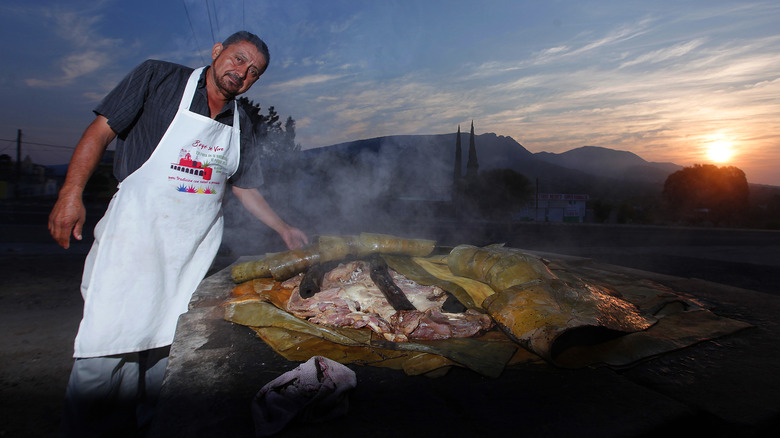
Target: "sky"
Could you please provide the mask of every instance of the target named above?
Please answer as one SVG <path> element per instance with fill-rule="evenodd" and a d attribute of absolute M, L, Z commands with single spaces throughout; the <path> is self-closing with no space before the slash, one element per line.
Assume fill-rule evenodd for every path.
<path fill-rule="evenodd" d="M 380 136 L 403 134 L 443 134 L 468 129 L 473 119 L 476 134 L 491 132 L 513 138 L 532 152 L 561 152 L 588 145 L 634 152 L 647 161 L 736 166 L 744 171 L 749 182 L 780 186 L 780 25 L 780 1 L 655 1 L 389 0 L 381 1 L 295 0 L 88 0 L 4 0 L 0 6 L 0 34 L 4 41 L 0 86 L 0 154 L 16 155 L 17 130 L 22 130 L 23 154 L 42 164 L 66 163 L 98 103 L 133 67 L 150 57 L 196 67 L 210 63 L 211 47 L 238 29 L 247 29 L 265 40 L 271 51 L 270 67 L 246 95 L 264 110 L 273 105 L 283 119 L 290 115 L 296 122 L 296 141 L 305 149 Z"/>

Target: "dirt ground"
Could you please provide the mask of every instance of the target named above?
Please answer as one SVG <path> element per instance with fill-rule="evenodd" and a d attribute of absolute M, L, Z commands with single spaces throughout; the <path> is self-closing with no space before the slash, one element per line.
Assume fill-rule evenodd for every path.
<path fill-rule="evenodd" d="M 23 255 L 11 253 L 0 254 L 0 276 L 2 283 L 0 290 L 0 331 L 4 334 L 0 339 L 0 424 L 0 437 L 45 437 L 56 436 L 59 425 L 65 388 L 72 363 L 73 343 L 82 312 L 82 301 L 79 291 L 80 275 L 85 255 Z"/>

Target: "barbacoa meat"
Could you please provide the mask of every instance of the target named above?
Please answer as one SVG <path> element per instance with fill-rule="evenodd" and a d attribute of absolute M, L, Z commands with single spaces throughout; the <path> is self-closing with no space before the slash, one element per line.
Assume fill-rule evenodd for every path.
<path fill-rule="evenodd" d="M 439 287 L 421 285 L 403 276 L 391 269 L 388 270 L 393 280 L 416 310 L 396 311 L 370 277 L 370 267 L 367 262 L 358 260 L 340 264 L 323 276 L 320 291 L 308 298 L 301 297 L 300 286 L 302 275 L 298 275 L 283 283 L 284 287 L 293 289 L 287 307 L 287 311 L 300 318 L 307 319 L 313 323 L 338 327 L 369 328 L 389 341 L 400 342 L 411 340 L 433 340 L 473 336 L 491 328 L 493 324 L 490 316 L 470 309 L 462 313 L 447 313 L 441 309 L 449 295 Z"/>

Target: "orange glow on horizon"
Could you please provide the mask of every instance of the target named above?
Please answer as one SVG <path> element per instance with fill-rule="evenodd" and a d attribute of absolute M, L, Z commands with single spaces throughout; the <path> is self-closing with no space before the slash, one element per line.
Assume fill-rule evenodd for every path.
<path fill-rule="evenodd" d="M 712 139 L 706 147 L 706 154 L 710 161 L 717 163 L 725 163 L 731 160 L 734 154 L 733 146 L 733 142 L 722 136 L 718 135 L 719 136 L 713 136 Z"/>

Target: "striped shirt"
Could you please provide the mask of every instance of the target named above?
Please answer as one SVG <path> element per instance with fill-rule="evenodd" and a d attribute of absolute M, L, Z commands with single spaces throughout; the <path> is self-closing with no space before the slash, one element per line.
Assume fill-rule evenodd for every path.
<path fill-rule="evenodd" d="M 106 117 L 109 125 L 117 134 L 117 139 L 114 163 L 114 174 L 118 181 L 122 181 L 146 162 L 173 120 L 176 113 L 189 77 L 194 69 L 169 62 L 149 60 L 141 64 L 132 71 L 112 90 L 94 110 L 96 114 Z M 243 188 L 256 188 L 263 184 L 262 172 L 259 162 L 259 146 L 255 146 L 251 123 L 243 108 L 239 104 L 239 115 L 241 134 L 240 139 L 241 157 L 238 170 L 230 179 L 230 183 Z M 205 76 L 208 68 L 201 75 L 189 111 L 210 117 L 207 97 Z M 230 100 L 214 120 L 232 126 L 234 104 Z"/>

